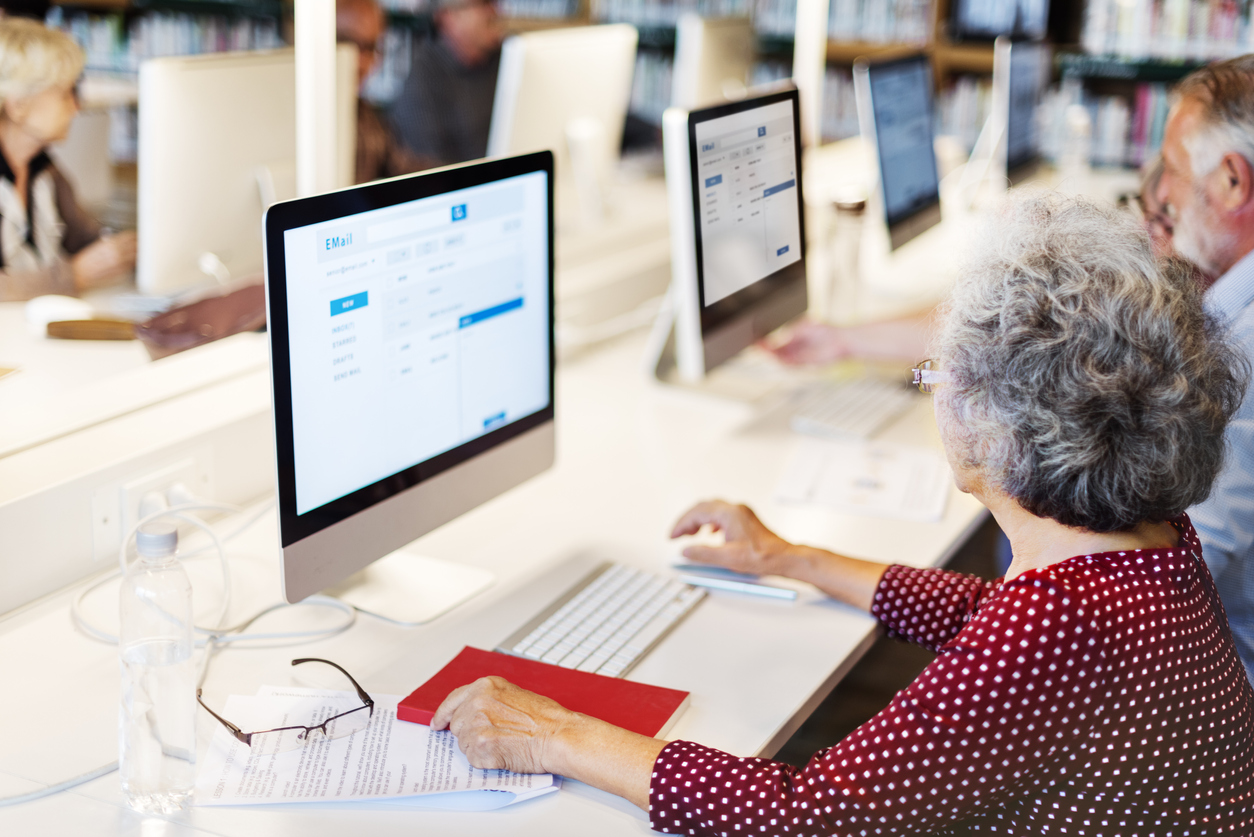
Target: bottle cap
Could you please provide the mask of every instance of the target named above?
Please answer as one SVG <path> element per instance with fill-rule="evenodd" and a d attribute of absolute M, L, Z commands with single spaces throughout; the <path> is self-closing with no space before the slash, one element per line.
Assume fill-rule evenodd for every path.
<path fill-rule="evenodd" d="M 178 545 L 178 535 L 177 528 L 171 524 L 165 523 L 154 523 L 140 529 L 136 535 L 136 546 L 138 554 L 142 557 L 149 558 L 165 557 L 174 554 Z"/>

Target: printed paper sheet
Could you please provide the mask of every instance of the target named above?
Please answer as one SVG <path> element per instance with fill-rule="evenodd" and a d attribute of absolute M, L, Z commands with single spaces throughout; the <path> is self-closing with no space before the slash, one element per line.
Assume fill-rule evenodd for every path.
<path fill-rule="evenodd" d="M 472 768 L 451 733 L 395 719 L 399 696 L 371 695 L 377 703 L 369 726 L 357 734 L 336 740 L 317 739 L 302 748 L 278 753 L 253 752 L 223 729 L 217 730 L 198 774 L 194 799 L 195 805 L 226 805 L 394 799 L 477 791 L 510 796 L 511 803 L 558 789 L 552 774 L 532 775 Z M 354 693 L 309 689 L 264 687 L 257 696 L 230 696 L 221 714 L 245 730 L 262 730 L 298 724 L 313 724 L 361 703 Z"/>

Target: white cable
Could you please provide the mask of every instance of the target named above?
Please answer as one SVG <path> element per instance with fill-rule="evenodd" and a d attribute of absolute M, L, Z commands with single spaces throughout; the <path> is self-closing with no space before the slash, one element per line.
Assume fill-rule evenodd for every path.
<path fill-rule="evenodd" d="M 276 643 L 250 646 L 256 648 L 281 647 L 335 636 L 355 625 L 358 611 L 350 605 L 332 597 L 315 595 L 295 604 L 280 603 L 264 608 L 238 625 L 227 627 L 223 624 L 229 611 L 231 579 L 225 545 L 258 521 L 271 508 L 268 503 L 252 514 L 226 536 L 219 536 L 211 525 L 184 512 L 209 510 L 240 513 L 237 507 L 217 503 L 183 502 L 164 510 L 145 516 L 128 533 L 119 550 L 119 569 L 89 585 L 72 601 L 71 612 L 73 623 L 87 635 L 104 642 L 117 645 L 119 638 L 91 625 L 82 614 L 82 604 L 88 595 L 125 573 L 128 544 L 141 527 L 164 516 L 171 516 L 200 528 L 208 534 L 221 562 L 223 585 L 223 603 L 215 628 L 209 629 L 193 626 L 195 632 L 206 635 L 203 640 L 194 644 L 204 648 L 196 684 L 202 687 L 212 657 L 223 646 L 241 641 Z M 330 607 L 344 613 L 347 619 L 329 628 L 259 634 L 243 633 L 264 616 L 281 609 L 301 606 Z M 0 807 L 29 802 L 66 790 L 108 774 L 118 769 L 116 761 L 82 775 L 36 791 L 0 799 Z M 180 556 L 180 560 L 199 554 L 210 547 L 206 546 Z"/>
<path fill-rule="evenodd" d="M 0 798 L 0 807 L 19 804 L 36 800 L 66 790 L 108 774 L 118 769 L 118 763 L 116 761 L 66 781 L 34 791 L 14 796 Z"/>

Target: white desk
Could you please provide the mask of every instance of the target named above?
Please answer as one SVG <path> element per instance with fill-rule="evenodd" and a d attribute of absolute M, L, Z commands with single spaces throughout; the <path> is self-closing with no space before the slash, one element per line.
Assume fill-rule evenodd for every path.
<path fill-rule="evenodd" d="M 321 656 L 341 662 L 372 692 L 406 694 L 467 644 L 491 648 L 597 560 L 610 559 L 659 568 L 675 551 L 664 537 L 676 517 L 698 499 L 718 496 L 748 502 L 785 537 L 840 549 L 856 556 L 923 566 L 941 564 L 984 518 L 982 506 L 953 491 L 942 523 L 928 524 L 879 521 L 779 506 L 770 498 L 793 440 L 781 426 L 753 422 L 750 407 L 655 384 L 640 372 L 644 335 L 637 334 L 559 369 L 557 467 L 422 539 L 416 546 L 427 555 L 461 560 L 496 571 L 498 583 L 478 598 L 422 629 L 403 630 L 364 617 L 349 632 L 330 640 L 284 649 L 224 651 L 212 665 L 205 697 L 219 706 L 228 693 L 252 693 L 261 683 L 288 684 L 295 655 Z M 874 638 L 871 618 L 813 593 L 793 604 L 713 594 L 631 674 L 633 679 L 692 691 L 692 703 L 669 733 L 741 754 L 771 754 L 785 741 Z M 70 791 L 18 807 L 0 808 L 0 834 L 285 835 L 526 833 L 540 836 L 648 833 L 646 814 L 614 797 L 572 782 L 555 794 L 493 813 L 472 814 L 401 809 L 389 804 L 290 805 L 192 809 L 171 818 L 140 817 L 124 807 L 116 772 Z M 117 667 L 114 648 L 78 635 L 67 617 L 69 595 L 63 592 L 0 621 L 0 664 L 10 685 L 0 693 L 0 716 L 7 720 L 0 750 L 0 797 L 20 793 L 87 771 L 116 758 Z M 273 518 L 233 545 L 237 616 L 278 598 Z M 885 438 L 938 443 L 926 399 L 885 434 Z M 269 623 L 276 629 L 316 616 L 288 610 Z M 194 578 L 215 578 L 214 561 L 192 561 Z M 213 581 L 198 582 L 200 608 L 213 607 Z M 202 753 L 215 724 L 202 712 L 199 725 Z M 106 613 L 114 602 L 109 591 L 88 603 Z"/>

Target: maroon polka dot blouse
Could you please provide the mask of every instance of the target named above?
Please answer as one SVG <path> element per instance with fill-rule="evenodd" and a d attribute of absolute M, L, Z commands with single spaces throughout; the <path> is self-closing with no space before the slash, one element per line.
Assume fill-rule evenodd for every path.
<path fill-rule="evenodd" d="M 1182 535 L 1177 548 L 1084 555 L 994 583 L 940 569 L 889 568 L 876 593 L 872 613 L 893 635 L 939 651 L 938 658 L 879 714 L 801 769 L 759 758 L 739 758 L 686 741 L 668 743 L 655 762 L 650 794 L 650 824 L 659 831 L 681 834 L 850 835 L 994 834 L 1013 835 L 1254 835 L 1254 695 L 1235 650 L 1227 621 L 1188 518 L 1173 522 Z"/>

